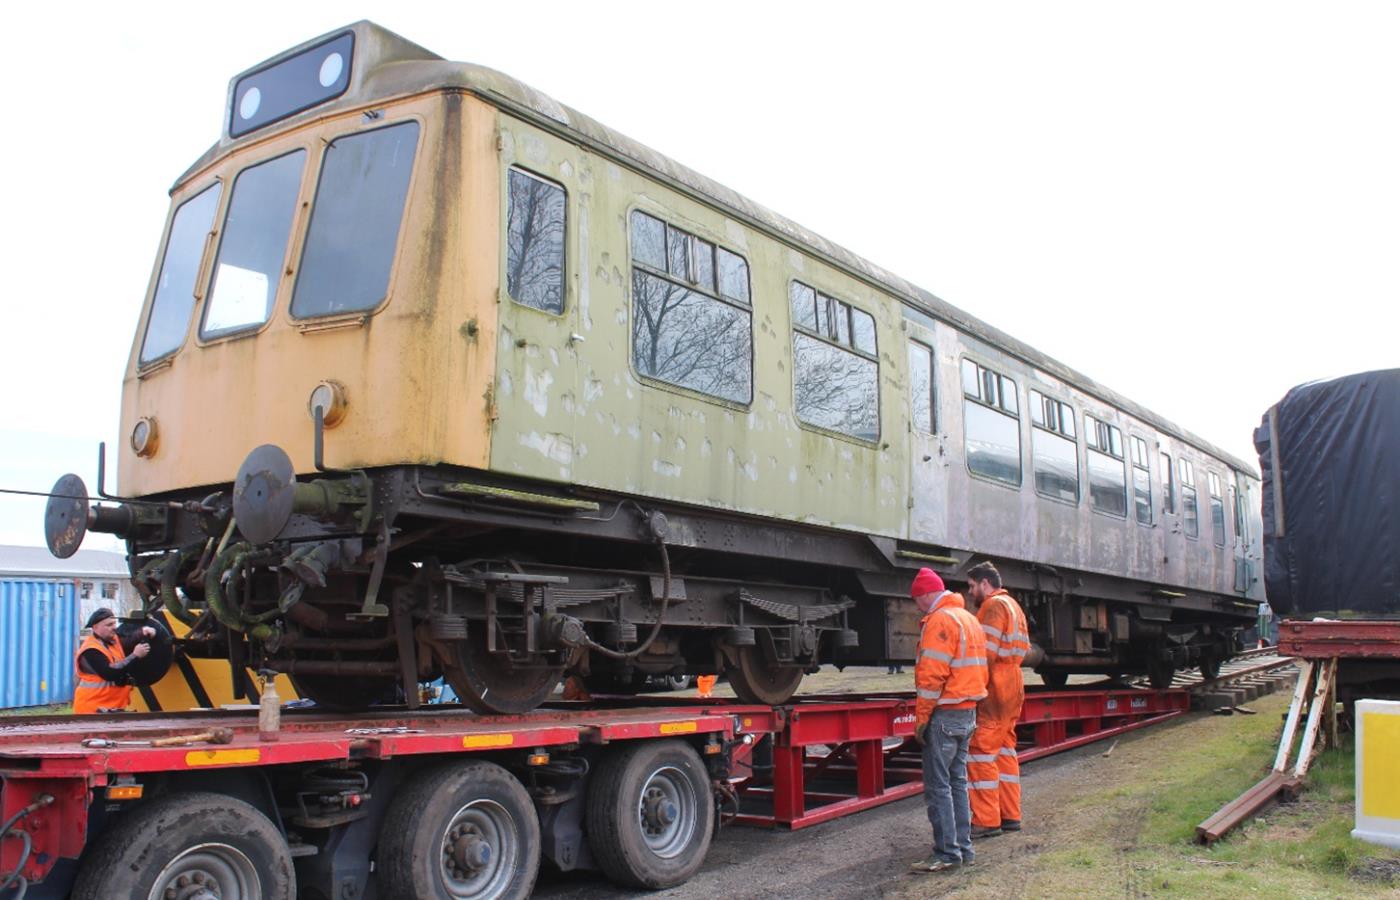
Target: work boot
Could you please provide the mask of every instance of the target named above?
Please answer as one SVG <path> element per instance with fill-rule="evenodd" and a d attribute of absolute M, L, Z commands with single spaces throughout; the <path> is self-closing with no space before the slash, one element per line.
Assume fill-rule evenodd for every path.
<path fill-rule="evenodd" d="M 1001 824 L 1001 830 L 1007 832 L 1017 832 L 1021 831 L 1021 820 L 1006 820 L 1004 819 Z"/>
<path fill-rule="evenodd" d="M 975 840 L 977 839 L 993 837 L 1002 833 L 1002 827 L 974 825 L 971 830 L 971 838 Z"/>

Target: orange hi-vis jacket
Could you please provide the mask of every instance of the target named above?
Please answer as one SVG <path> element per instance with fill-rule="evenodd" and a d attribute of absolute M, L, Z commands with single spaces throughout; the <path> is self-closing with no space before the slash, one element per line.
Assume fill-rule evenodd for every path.
<path fill-rule="evenodd" d="M 83 653 L 90 649 L 98 649 L 112 665 L 120 662 L 126 655 L 120 640 L 115 638 L 109 646 L 93 635 L 89 634 L 81 643 L 75 655 L 76 684 L 73 706 L 74 714 L 94 714 L 100 709 L 121 709 L 129 706 L 132 689 L 130 685 L 117 685 L 104 679 L 99 675 L 84 671 L 79 662 Z"/>
<path fill-rule="evenodd" d="M 1014 719 L 1019 716 L 1024 698 L 1024 688 L 1020 668 L 1030 648 L 1028 628 L 1024 612 L 1016 601 L 1004 590 L 997 590 L 993 595 L 985 599 L 979 608 L 977 618 L 984 634 L 989 665 L 987 697 L 979 706 L 979 718 Z"/>
<path fill-rule="evenodd" d="M 921 625 L 920 650 L 916 663 L 916 733 L 924 728 L 936 708 L 966 709 L 974 707 L 978 701 L 986 697 L 987 673 L 986 643 L 978 621 L 966 610 L 963 596 L 948 591 L 923 618 Z"/>

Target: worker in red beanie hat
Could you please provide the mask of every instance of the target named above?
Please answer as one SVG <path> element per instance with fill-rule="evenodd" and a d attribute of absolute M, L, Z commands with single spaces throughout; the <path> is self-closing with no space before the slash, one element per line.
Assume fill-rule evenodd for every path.
<path fill-rule="evenodd" d="M 921 612 L 928 613 L 932 607 L 946 590 L 942 578 L 930 568 L 921 568 L 915 577 L 911 586 L 910 596 L 920 607 Z M 926 597 L 930 597 L 926 605 L 919 602 Z"/>
<path fill-rule="evenodd" d="M 963 596 L 947 591 L 940 575 L 925 567 L 918 572 L 911 587 L 911 595 L 923 613 L 916 670 L 915 738 L 922 747 L 924 795 L 934 838 L 932 855 L 911 867 L 920 872 L 948 872 L 974 862 L 967 777 L 968 745 L 976 724 L 976 704 L 986 696 L 987 674 L 986 645 L 981 625 L 966 609 Z"/>

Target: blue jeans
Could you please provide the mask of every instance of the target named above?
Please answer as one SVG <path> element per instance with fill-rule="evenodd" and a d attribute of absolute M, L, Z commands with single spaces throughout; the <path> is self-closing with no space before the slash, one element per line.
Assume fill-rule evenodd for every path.
<path fill-rule="evenodd" d="M 970 864 L 974 858 L 971 839 L 971 819 L 966 770 L 969 741 L 976 725 L 976 709 L 944 709 L 935 711 L 926 728 L 922 759 L 923 765 L 924 793 L 928 817 L 933 830 L 935 855 L 947 862 Z"/>

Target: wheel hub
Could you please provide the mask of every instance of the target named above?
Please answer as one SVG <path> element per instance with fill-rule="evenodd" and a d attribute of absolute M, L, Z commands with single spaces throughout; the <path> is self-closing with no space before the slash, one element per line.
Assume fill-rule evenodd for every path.
<path fill-rule="evenodd" d="M 492 850 L 490 844 L 474 829 L 468 829 L 467 833 L 462 834 L 456 838 L 452 845 L 452 856 L 455 863 L 463 869 L 475 872 L 489 865 L 492 857 Z"/>
<path fill-rule="evenodd" d="M 217 880 L 210 874 L 202 870 L 197 869 L 180 874 L 163 892 L 164 900 L 221 900 L 222 896 Z"/>
<path fill-rule="evenodd" d="M 643 814 L 648 831 L 655 833 L 662 831 L 676 821 L 679 815 L 679 808 L 657 788 L 651 788 L 644 799 Z"/>

